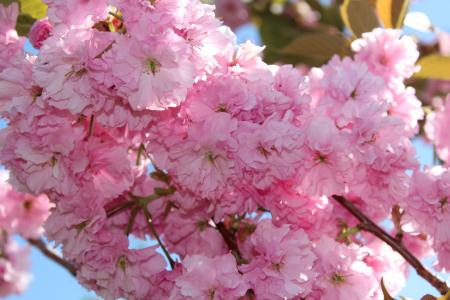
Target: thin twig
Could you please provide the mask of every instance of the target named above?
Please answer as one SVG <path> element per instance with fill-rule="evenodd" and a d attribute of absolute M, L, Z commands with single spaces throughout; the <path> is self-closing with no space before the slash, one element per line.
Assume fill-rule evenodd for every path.
<path fill-rule="evenodd" d="M 144 206 L 143 208 L 145 217 L 148 225 L 152 234 L 157 241 L 159 245 L 164 253 L 167 259 L 168 260 L 172 270 L 174 269 L 175 262 L 174 261 L 170 255 L 166 248 L 160 239 L 158 234 L 157 233 L 153 223 L 152 217 L 150 213 L 147 208 L 147 207 Z"/>
<path fill-rule="evenodd" d="M 46 244 L 43 240 L 39 239 L 29 239 L 26 241 L 38 249 L 43 254 L 47 257 L 55 262 L 64 268 L 70 273 L 74 276 L 76 276 L 76 272 L 77 272 L 76 268 L 70 263 L 49 249 L 48 249 Z"/>
<path fill-rule="evenodd" d="M 352 202 L 341 196 L 333 195 L 332 197 L 349 212 L 361 222 L 358 226 L 363 230 L 371 233 L 389 245 L 405 259 L 416 271 L 418 275 L 425 279 L 443 295 L 447 294 L 449 292 L 449 288 L 446 283 L 440 280 L 424 267 L 418 259 L 396 239 L 394 238 L 386 232 L 360 211 Z"/>
<path fill-rule="evenodd" d="M 155 188 L 155 194 L 150 195 L 145 197 L 136 196 L 130 193 L 129 192 L 129 196 L 133 199 L 132 200 L 118 204 L 118 205 L 108 209 L 106 212 L 107 218 L 110 218 L 122 212 L 131 208 L 136 205 L 143 207 L 155 200 L 171 194 L 175 191 L 175 190 L 171 188 L 167 189 L 161 189 Z M 160 194 L 157 194 L 156 191 L 160 191 Z M 165 192 L 167 194 L 162 194 Z"/>
<path fill-rule="evenodd" d="M 94 115 L 91 115 L 90 119 L 88 132 L 87 137 L 88 138 L 92 136 L 93 135 L 94 127 L 94 117 L 95 119 Z"/>
<path fill-rule="evenodd" d="M 98 59 L 102 57 L 104 53 L 105 54 L 108 51 L 112 49 L 113 45 L 116 42 L 114 41 L 110 43 L 107 47 L 94 57 L 96 59 Z"/>
<path fill-rule="evenodd" d="M 132 209 L 131 213 L 127 227 L 125 231 L 125 233 L 128 237 L 131 232 L 133 228 L 135 221 L 136 217 L 140 211 L 142 207 L 136 206 Z"/>
<path fill-rule="evenodd" d="M 126 210 L 130 208 L 136 204 L 136 201 L 132 200 L 133 201 L 128 201 L 120 204 L 108 210 L 107 211 L 107 218 L 110 218 L 117 214 Z"/>

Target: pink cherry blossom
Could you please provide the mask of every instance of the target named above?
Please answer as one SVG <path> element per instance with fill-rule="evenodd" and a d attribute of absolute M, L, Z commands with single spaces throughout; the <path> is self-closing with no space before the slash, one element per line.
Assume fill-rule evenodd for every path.
<path fill-rule="evenodd" d="M 449 187 L 450 173 L 446 168 L 436 167 L 422 172 L 415 172 L 412 179 L 413 183 L 411 186 L 410 194 L 404 202 L 403 206 L 407 216 L 407 220 L 411 222 L 416 232 L 428 234 L 432 239 L 431 244 L 437 255 L 437 264 L 439 269 L 448 270 L 450 267 L 447 260 L 450 247 L 450 237 L 447 229 L 449 225 L 449 219 L 448 198 L 450 191 Z"/>
<path fill-rule="evenodd" d="M 235 29 L 242 25 L 248 21 L 248 13 L 247 9 L 245 5 L 242 1 L 236 0 L 219 0 L 215 2 L 217 15 L 221 18 L 223 18 L 224 23 L 232 29 Z"/>
<path fill-rule="evenodd" d="M 291 298 L 297 295 L 305 296 L 311 292 L 312 285 L 315 279 L 316 275 L 312 269 L 316 256 L 312 253 L 311 244 L 307 235 L 301 230 L 292 230 L 286 225 L 279 228 L 273 225 L 271 220 L 262 220 L 257 226 L 256 230 L 250 237 L 248 242 L 251 243 L 252 250 L 244 256 L 250 260 L 250 264 L 244 264 L 239 268 L 244 275 L 245 280 L 249 283 L 255 294 L 258 299 Z"/>
<path fill-rule="evenodd" d="M 436 146 L 436 151 L 440 158 L 446 162 L 450 160 L 450 151 L 448 141 L 449 141 L 447 127 L 449 123 L 449 119 L 447 116 L 447 114 L 450 109 L 450 102 L 446 100 L 443 104 L 438 106 L 435 111 L 432 112 L 427 115 L 427 120 L 425 126 L 425 130 L 427 138 Z"/>
<path fill-rule="evenodd" d="M 172 107 L 177 106 L 185 100 L 188 88 L 194 83 L 195 75 L 194 65 L 189 59 L 188 55 L 189 51 L 188 46 L 182 38 L 171 31 L 167 30 L 156 39 L 155 38 L 143 40 L 123 37 L 119 39 L 114 45 L 112 51 L 113 55 L 112 68 L 112 74 L 120 96 L 127 97 L 132 109 L 139 110 L 147 109 L 152 110 L 162 110 L 168 107 Z"/>
<path fill-rule="evenodd" d="M 406 284 L 407 270 L 407 266 L 406 262 L 399 254 L 395 252 L 386 244 L 377 240 L 368 245 L 370 246 L 363 250 L 368 252 L 366 257 L 364 258 L 364 262 L 370 267 L 371 267 L 378 278 L 378 282 L 382 279 L 390 295 L 397 295 Z M 378 293 L 381 297 L 382 292 L 378 289 Z"/>
<path fill-rule="evenodd" d="M 238 272 L 235 259 L 231 254 L 221 255 L 213 258 L 209 258 L 201 255 L 195 255 L 186 257 L 183 261 L 183 269 L 182 274 L 175 280 L 176 287 L 172 292 L 169 299 L 197 299 L 201 300 L 216 299 L 237 299 L 246 293 L 248 286 L 242 279 L 242 277 Z"/>
<path fill-rule="evenodd" d="M 29 252 L 29 248 L 20 248 L 16 242 L 12 240 L 2 240 L 0 242 L 0 251 L 1 255 L 0 260 L 0 296 L 5 297 L 14 294 L 20 294 L 24 292 L 31 280 L 31 276 L 28 272 L 29 263 L 27 257 Z"/>
<path fill-rule="evenodd" d="M 340 300 L 349 299 L 374 299 L 375 291 L 378 287 L 378 280 L 374 277 L 373 270 L 359 257 L 357 249 L 339 244 L 327 236 L 323 236 L 316 245 L 315 252 L 318 258 L 316 267 L 320 275 L 314 287 L 322 291 L 322 297 Z"/>
<path fill-rule="evenodd" d="M 16 23 L 17 18 L 19 14 L 19 7 L 17 3 L 13 3 L 8 6 L 0 5 L 0 71 L 2 71 L 6 68 L 18 63 L 20 64 L 24 57 L 23 48 L 25 41 L 24 37 L 19 37 L 15 29 Z"/>
<path fill-rule="evenodd" d="M 49 215 L 50 213 L 50 209 L 53 206 L 45 195 L 42 195 L 35 197 L 29 194 L 25 194 L 14 191 L 11 186 L 5 183 L 1 183 L 0 210 L 0 227 L 7 232 L 19 234 L 26 238 L 39 238 L 44 232 L 42 225 Z"/>
<path fill-rule="evenodd" d="M 105 15 L 107 7 L 107 1 L 103 0 L 86 1 L 72 0 L 67 1 L 63 0 L 43 0 L 48 6 L 48 10 L 47 14 L 51 22 L 56 25 L 64 25 L 68 24 L 76 26 L 86 26 L 93 25 L 94 21 Z"/>
<path fill-rule="evenodd" d="M 357 52 L 356 56 L 356 60 L 366 62 L 369 66 L 372 72 L 382 77 L 387 81 L 409 78 L 417 69 L 414 64 L 419 55 L 416 45 L 410 36 L 401 36 L 400 30 L 386 29 L 378 28 L 369 33 L 364 33 L 362 38 L 355 40 L 352 44 L 352 49 Z"/>
<path fill-rule="evenodd" d="M 0 35 L 8 35 L 9 32 L 14 30 L 14 29 L 16 25 L 16 21 L 19 14 L 19 7 L 18 3 L 11 3 L 11 4 L 7 6 L 1 5 L 0 8 Z"/>

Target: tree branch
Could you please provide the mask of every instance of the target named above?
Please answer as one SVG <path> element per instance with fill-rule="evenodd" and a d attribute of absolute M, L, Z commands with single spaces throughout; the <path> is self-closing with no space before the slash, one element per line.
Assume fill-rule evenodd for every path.
<path fill-rule="evenodd" d="M 245 260 L 243 259 L 239 249 L 235 238 L 228 230 L 223 222 L 220 222 L 216 224 L 216 228 L 219 232 L 223 238 L 229 249 L 235 257 L 238 264 L 242 264 Z"/>
<path fill-rule="evenodd" d="M 443 295 L 447 294 L 449 292 L 449 288 L 446 283 L 440 280 L 424 267 L 418 259 L 396 239 L 391 236 L 366 216 L 351 202 L 344 197 L 335 195 L 331 196 L 335 200 L 361 222 L 359 226 L 361 229 L 371 233 L 389 245 L 397 252 L 416 270 L 417 274 L 427 281 Z"/>
<path fill-rule="evenodd" d="M 70 273 L 74 276 L 76 276 L 76 272 L 77 272 L 76 268 L 70 263 L 49 249 L 48 250 L 47 246 L 43 240 L 39 239 L 27 239 L 28 243 L 29 243 L 35 247 L 43 254 L 47 257 L 55 262 L 64 268 Z"/>

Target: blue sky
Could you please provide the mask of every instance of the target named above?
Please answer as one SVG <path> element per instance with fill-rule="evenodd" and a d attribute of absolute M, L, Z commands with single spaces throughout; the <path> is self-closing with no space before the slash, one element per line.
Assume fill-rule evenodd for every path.
<path fill-rule="evenodd" d="M 90 293 L 80 286 L 74 278 L 61 267 L 48 260 L 36 250 L 32 249 L 31 253 L 32 271 L 34 278 L 28 290 L 23 294 L 19 296 L 12 296 L 7 299 L 14 300 L 90 300 L 97 299 L 93 293 Z M 449 16 L 450 0 L 413 0 L 410 11 L 421 11 L 426 13 L 430 18 L 435 26 L 445 31 L 450 31 L 450 20 Z M 406 286 L 400 295 L 409 297 L 413 299 L 418 299 L 426 293 L 436 294 L 433 288 L 412 272 Z M 427 165 L 432 165 L 432 152 L 430 147 L 420 140 L 417 140 L 413 142 L 416 145 L 418 157 L 422 164 Z M 239 36 L 240 40 L 252 39 L 256 38 L 251 28 L 246 28 L 239 32 Z M 421 38 L 428 40 L 432 38 L 428 35 L 421 35 Z M 442 277 L 448 280 L 450 279 L 449 275 L 441 274 Z M 430 266 L 433 260 L 428 260 L 425 265 Z M 407 33 L 415 33 L 412 30 Z"/>

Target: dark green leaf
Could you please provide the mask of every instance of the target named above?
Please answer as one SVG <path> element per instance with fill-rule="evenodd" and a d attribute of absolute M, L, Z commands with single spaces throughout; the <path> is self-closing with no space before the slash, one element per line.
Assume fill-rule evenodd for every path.
<path fill-rule="evenodd" d="M 26 36 L 28 33 L 31 27 L 36 20 L 36 19 L 26 14 L 20 14 L 17 21 L 16 28 L 17 31 L 19 35 L 24 36 Z"/>
<path fill-rule="evenodd" d="M 298 59 L 281 54 L 281 50 L 289 44 L 293 39 L 299 35 L 299 30 L 296 23 L 291 19 L 284 16 L 273 15 L 270 11 L 264 11 L 262 12 L 254 11 L 255 18 L 254 23 L 258 25 L 263 43 L 266 47 L 264 54 L 264 60 L 268 63 L 282 62 L 287 63 L 297 63 Z"/>

